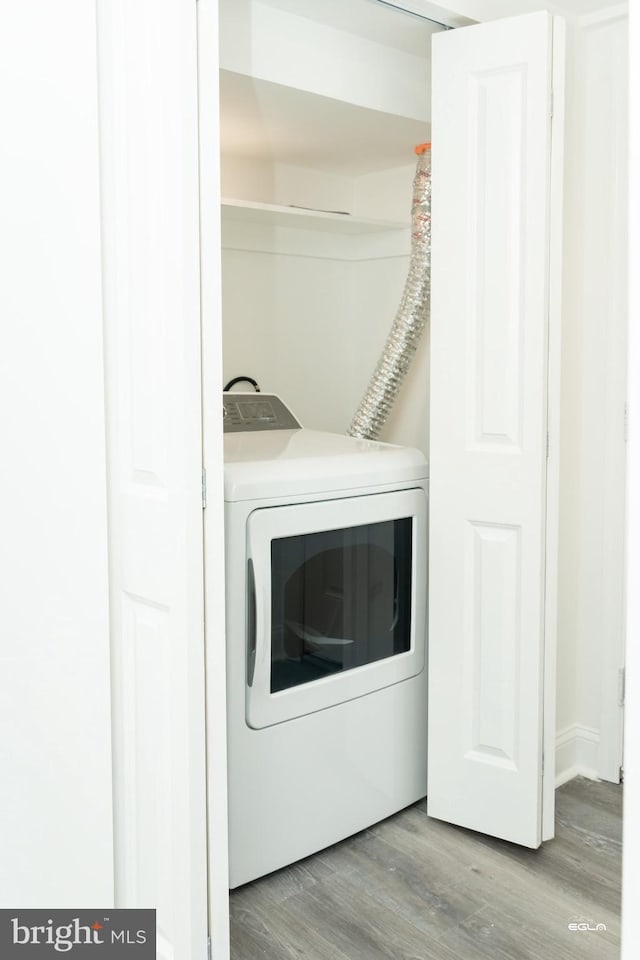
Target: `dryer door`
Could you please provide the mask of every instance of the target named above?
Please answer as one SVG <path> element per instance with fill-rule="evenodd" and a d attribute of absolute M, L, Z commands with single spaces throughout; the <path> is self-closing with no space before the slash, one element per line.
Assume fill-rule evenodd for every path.
<path fill-rule="evenodd" d="M 427 554 L 427 501 L 423 488 L 395 492 L 256 510 L 248 518 L 248 543 L 252 615 L 248 619 L 246 720 L 250 727 L 261 728 L 335 705 L 412 677 L 424 670 L 426 638 Z"/>

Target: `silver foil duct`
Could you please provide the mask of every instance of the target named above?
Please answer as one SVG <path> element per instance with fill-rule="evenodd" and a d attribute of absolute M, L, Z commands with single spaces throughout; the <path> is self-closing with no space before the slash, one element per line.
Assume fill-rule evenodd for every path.
<path fill-rule="evenodd" d="M 386 421 L 414 355 L 422 332 L 429 318 L 431 275 L 430 269 L 431 247 L 431 144 L 421 144 L 415 148 L 418 158 L 413 184 L 413 195 L 411 213 L 412 237 L 410 263 L 403 293 L 395 318 L 377 365 L 348 430 L 350 436 L 376 440 Z"/>

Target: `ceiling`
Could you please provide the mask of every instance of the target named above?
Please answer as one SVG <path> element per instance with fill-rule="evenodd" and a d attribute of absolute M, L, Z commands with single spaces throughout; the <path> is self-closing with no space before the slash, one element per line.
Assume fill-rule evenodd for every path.
<path fill-rule="evenodd" d="M 264 4 L 344 31 L 413 55 L 423 57 L 430 49 L 430 39 L 433 33 L 440 32 L 445 29 L 442 25 L 393 7 L 381 0 L 259 0 Z"/>
<path fill-rule="evenodd" d="M 618 0 L 543 0 L 489 0 L 437 0 L 433 3 L 428 0 L 410 0 L 410 5 L 416 8 L 418 4 L 432 15 L 450 23 L 455 23 L 456 16 L 473 21 L 485 21 L 536 12 L 544 8 L 553 14 L 578 19 L 607 10 L 613 7 L 621 7 L 625 5 Z M 402 0 L 391 0 L 391 2 L 402 2 Z"/>

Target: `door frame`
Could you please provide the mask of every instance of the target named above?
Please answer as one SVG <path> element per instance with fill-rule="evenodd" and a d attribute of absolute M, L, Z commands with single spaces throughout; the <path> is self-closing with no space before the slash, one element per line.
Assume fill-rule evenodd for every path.
<path fill-rule="evenodd" d="M 207 561 L 205 565 L 208 771 L 210 921 L 213 953 L 220 960 L 227 958 L 229 933 L 226 838 L 226 692 L 224 680 L 224 550 L 220 532 L 223 528 L 223 480 L 222 441 L 218 399 L 222 386 L 221 361 L 221 316 L 219 250 L 220 226 L 217 214 L 219 196 L 219 163 L 217 109 L 218 75 L 217 71 L 218 49 L 217 0 L 198 0 L 199 96 L 201 115 L 208 117 L 200 132 L 200 166 L 209 175 L 201 177 L 201 242 L 203 409 L 203 462 L 207 477 L 208 505 L 204 518 Z M 556 745 L 555 714 L 555 639 L 545 661 L 545 713 L 553 722 L 547 722 L 543 735 L 545 760 L 555 765 Z M 386 0 L 387 5 L 435 19 L 451 28 L 469 25 L 475 22 L 443 6 L 419 0 Z M 560 312 L 558 293 L 562 284 L 562 213 L 558 210 L 551 234 L 553 247 L 550 276 L 550 297 L 555 311 Z M 555 631 L 557 598 L 557 556 L 547 566 L 545 623 Z M 559 398 L 559 326 L 551 315 L 550 322 L 555 335 L 549 346 L 549 390 Z M 552 188 L 557 198 L 562 192 L 562 155 L 558 148 L 552 162 Z M 559 424 L 550 417 L 549 460 L 557 462 L 560 440 Z M 553 835 L 553 806 L 547 803 L 543 807 L 543 840 Z M 558 531 L 551 507 L 546 524 L 549 542 L 557 541 Z M 550 500 L 558 497 L 557 485 L 550 483 L 548 490 Z M 494 18 L 479 10 L 473 14 L 482 22 Z M 561 69 L 559 58 L 554 58 L 554 70 Z M 561 87 L 555 82 L 557 99 Z"/>
<path fill-rule="evenodd" d="M 205 564 L 205 632 L 207 700 L 207 742 L 209 913 L 211 953 L 217 960 L 228 960 L 230 955 L 229 926 L 227 776 L 224 585 L 224 541 L 220 534 L 224 527 L 222 428 L 219 406 L 223 383 L 222 374 L 221 267 L 219 254 L 221 235 L 218 212 L 220 199 L 220 169 L 218 103 L 218 0 L 198 0 L 198 93 L 200 117 L 200 137 L 199 148 L 201 179 L 200 211 L 201 219 L 200 237 L 203 407 L 203 464 L 207 490 L 207 508 L 204 512 Z M 433 4 L 413 3 L 411 9 L 421 17 L 438 14 L 438 19 L 451 27 L 472 24 L 470 20 L 453 15 L 445 19 L 443 9 Z M 545 670 L 550 672 L 555 678 L 555 666 L 549 658 Z M 555 709 L 555 681 L 548 700 Z M 408 4 L 392 1 L 388 5 L 407 10 Z M 555 732 L 550 724 L 544 738 L 551 740 Z M 546 615 L 553 616 L 549 605 Z M 548 830 L 543 819 L 543 831 Z"/>
<path fill-rule="evenodd" d="M 208 867 L 210 955 L 219 960 L 228 960 L 230 951 L 227 770 L 227 720 L 225 610 L 224 476 L 221 401 L 223 389 L 222 338 L 220 187 L 220 156 L 218 42 L 218 0 L 198 0 L 197 11 L 199 142 L 200 188 L 200 240 L 203 460 L 203 494 L 206 504 L 203 514 L 204 536 L 205 648 L 207 771 Z"/>
<path fill-rule="evenodd" d="M 555 821 L 557 655 L 559 540 L 561 381 L 561 346 L 563 267 L 563 232 L 564 212 L 563 205 L 565 118 L 566 26 L 562 18 L 554 16 L 552 40 L 552 83 L 553 111 L 551 125 L 549 256 L 547 403 L 546 541 L 543 690 L 543 777 L 552 778 L 553 785 L 542 792 L 542 841 L 554 837 Z"/>

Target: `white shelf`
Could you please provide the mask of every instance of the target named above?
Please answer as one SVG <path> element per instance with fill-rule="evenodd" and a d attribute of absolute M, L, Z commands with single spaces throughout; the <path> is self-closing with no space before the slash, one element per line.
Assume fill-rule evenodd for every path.
<path fill-rule="evenodd" d="M 359 235 L 409 229 L 410 222 L 400 222 L 359 218 L 347 213 L 310 209 L 299 207 L 231 199 L 223 199 L 221 205 L 222 222 L 239 223 L 252 223 L 272 227 L 284 227 L 296 229 L 340 233 L 351 235 Z"/>

